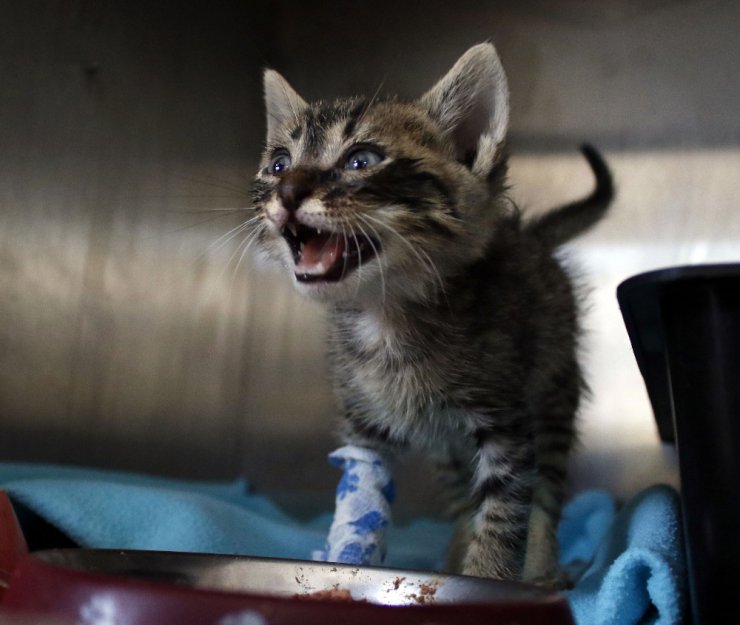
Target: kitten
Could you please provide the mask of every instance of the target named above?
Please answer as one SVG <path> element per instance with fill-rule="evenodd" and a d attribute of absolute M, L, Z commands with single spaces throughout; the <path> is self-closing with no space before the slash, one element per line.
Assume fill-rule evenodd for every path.
<path fill-rule="evenodd" d="M 576 357 L 578 330 L 575 296 L 567 275 L 552 255 L 556 247 L 600 220 L 612 198 L 611 175 L 593 148 L 582 148 L 598 182 L 593 194 L 523 226 L 506 196 L 506 135 L 509 113 L 507 80 L 493 45 L 481 44 L 471 48 L 435 86 L 415 102 L 353 98 L 307 104 L 275 70 L 264 72 L 268 140 L 253 188 L 260 251 L 287 267 L 299 292 L 328 304 L 330 363 L 342 415 L 343 441 L 372 448 L 389 456 L 411 449 L 426 451 L 455 476 L 449 481 L 457 487 L 464 547 L 460 564 L 462 573 L 495 578 L 550 582 L 558 578 L 556 528 L 565 491 L 566 468 L 574 437 L 574 417 L 584 385 Z"/>

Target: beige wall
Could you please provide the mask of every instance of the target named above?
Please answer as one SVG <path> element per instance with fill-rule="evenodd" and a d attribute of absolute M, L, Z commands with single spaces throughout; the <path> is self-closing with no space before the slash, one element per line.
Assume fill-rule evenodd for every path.
<path fill-rule="evenodd" d="M 245 217 L 213 209 L 242 207 L 263 130 L 259 74 L 262 64 L 275 65 L 307 98 L 375 90 L 412 96 L 425 89 L 470 44 L 493 37 L 508 70 L 512 89 L 513 195 L 532 212 L 586 192 L 591 181 L 574 148 L 585 139 L 601 147 L 615 169 L 620 195 L 608 221 L 570 248 L 570 257 L 593 288 L 587 318 L 586 361 L 595 399 L 583 409 L 583 446 L 577 462 L 577 486 L 602 485 L 624 495 L 658 479 L 676 482 L 671 450 L 661 449 L 614 298 L 616 283 L 637 271 L 672 264 L 739 258 L 740 216 L 735 206 L 740 168 L 740 85 L 735 64 L 740 52 L 740 5 L 731 1 L 663 2 L 611 1 L 598 3 L 529 1 L 507 2 L 311 3 L 286 1 L 281 3 L 149 3 L 30 2 L 0 4 L 0 377 L 0 455 L 2 459 L 78 463 L 197 477 L 225 477 L 242 473 L 262 488 L 330 488 L 336 477 L 323 461 L 331 447 L 332 402 L 322 364 L 321 311 L 294 296 L 281 276 L 255 267 L 248 255 L 241 260 L 240 239 L 218 240 Z"/>

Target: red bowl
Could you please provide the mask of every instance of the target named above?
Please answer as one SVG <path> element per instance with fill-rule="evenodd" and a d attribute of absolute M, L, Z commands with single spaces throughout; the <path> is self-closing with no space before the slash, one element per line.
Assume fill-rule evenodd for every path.
<path fill-rule="evenodd" d="M 81 625 L 107 625 L 114 622 L 129 625 L 199 624 L 208 625 L 323 625 L 334 622 L 360 625 L 431 624 L 491 624 L 574 625 L 568 605 L 562 596 L 527 585 L 469 577 L 371 567 L 359 567 L 302 561 L 186 553 L 70 549 L 28 553 L 7 499 L 0 494 L 0 566 L 0 583 L 5 585 L 0 605 L 3 610 L 52 616 Z"/>

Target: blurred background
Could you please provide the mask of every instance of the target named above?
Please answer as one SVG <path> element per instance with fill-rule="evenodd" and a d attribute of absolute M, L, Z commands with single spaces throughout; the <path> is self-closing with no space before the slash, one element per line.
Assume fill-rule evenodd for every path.
<path fill-rule="evenodd" d="M 656 481 L 678 484 L 673 449 L 661 444 L 615 299 L 616 284 L 634 273 L 670 265 L 735 260 L 740 256 L 740 82 L 738 76 L 740 4 L 731 0 L 567 0 L 375 2 L 317 2 L 46 0 L 0 1 L 0 460 L 59 463 L 130 470 L 195 479 L 245 477 L 261 491 L 318 493 L 329 501 L 337 476 L 324 457 L 337 444 L 333 433 L 334 405 L 323 364 L 323 311 L 295 295 L 286 276 L 256 265 L 244 251 L 244 236 L 228 234 L 248 217 L 248 190 L 264 134 L 260 73 L 265 65 L 279 69 L 306 99 L 375 92 L 413 97 L 425 91 L 472 44 L 491 38 L 500 52 L 512 89 L 511 174 L 513 196 L 529 215 L 589 192 L 593 180 L 576 147 L 586 140 L 602 150 L 615 172 L 619 196 L 607 220 L 565 250 L 566 261 L 590 288 L 584 312 L 584 363 L 593 394 L 581 412 L 582 442 L 574 464 L 574 488 L 603 487 L 622 497 Z M 405 505 L 433 508 L 434 492 L 416 461 L 402 467 L 399 499 Z M 421 475 L 421 487 L 408 486 Z"/>

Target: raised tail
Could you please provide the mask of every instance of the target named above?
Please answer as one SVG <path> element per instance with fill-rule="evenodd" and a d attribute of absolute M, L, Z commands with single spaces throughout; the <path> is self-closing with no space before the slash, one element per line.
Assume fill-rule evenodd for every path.
<path fill-rule="evenodd" d="M 552 247 L 556 247 L 583 233 L 599 221 L 605 214 L 614 196 L 614 191 L 612 175 L 606 163 L 596 149 L 587 144 L 581 145 L 581 151 L 587 160 L 595 176 L 596 186 L 592 193 L 587 197 L 559 207 L 535 219 L 525 227 L 526 231 Z"/>

